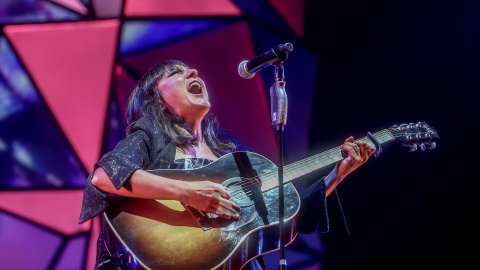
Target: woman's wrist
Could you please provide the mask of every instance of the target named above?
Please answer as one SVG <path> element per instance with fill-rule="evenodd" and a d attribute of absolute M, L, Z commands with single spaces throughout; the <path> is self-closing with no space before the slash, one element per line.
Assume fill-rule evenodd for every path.
<path fill-rule="evenodd" d="M 185 202 L 187 198 L 186 190 L 187 184 L 186 182 L 178 180 L 168 180 L 171 181 L 170 186 L 170 188 L 172 196 L 173 199 L 181 202 Z"/>

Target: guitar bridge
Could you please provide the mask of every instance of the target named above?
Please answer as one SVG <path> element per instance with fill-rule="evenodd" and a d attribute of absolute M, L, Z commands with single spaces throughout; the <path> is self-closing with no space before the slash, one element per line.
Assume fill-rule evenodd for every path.
<path fill-rule="evenodd" d="M 211 223 L 209 214 L 205 213 L 202 211 L 196 209 L 188 205 L 184 205 L 187 210 L 192 214 L 197 221 L 199 226 L 205 231 L 209 230 L 213 228 Z"/>

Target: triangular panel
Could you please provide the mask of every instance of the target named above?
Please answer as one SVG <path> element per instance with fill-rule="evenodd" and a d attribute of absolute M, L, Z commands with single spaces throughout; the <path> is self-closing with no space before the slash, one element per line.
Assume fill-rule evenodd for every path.
<path fill-rule="evenodd" d="M 35 222 L 63 234 L 70 235 L 77 233 L 87 231 L 91 225 L 87 223 L 79 225 L 78 220 L 82 203 L 83 193 L 82 189 L 76 190 L 56 190 L 34 191 L 11 191 L 13 192 L 3 191 L 0 192 L 0 209 L 7 211 Z"/>
<path fill-rule="evenodd" d="M 161 61 L 175 59 L 184 61 L 188 65 L 199 70 L 199 75 L 206 83 L 212 105 L 212 110 L 218 117 L 219 121 L 228 133 L 254 150 L 274 161 L 276 160 L 276 139 L 274 130 L 271 124 L 268 100 L 265 88 L 261 76 L 257 76 L 250 80 L 241 79 L 237 71 L 239 63 L 243 60 L 253 58 L 255 54 L 247 23 L 239 22 L 234 25 L 211 31 L 198 36 L 172 43 L 164 47 L 127 58 L 124 62 L 142 74 L 150 67 Z"/>
<path fill-rule="evenodd" d="M 114 20 L 57 24 L 8 26 L 3 29 L 18 52 L 55 117 L 87 170 L 92 170 L 99 157 L 101 145 L 113 63 L 115 56 L 116 43 L 119 21 Z"/>
<path fill-rule="evenodd" d="M 62 242 L 62 237 L 49 231 L 23 220 L 4 213 L 0 212 L 0 222 L 1 226 L 0 233 L 0 255 L 1 269 L 48 269 L 50 264 L 59 248 Z"/>
<path fill-rule="evenodd" d="M 267 25 L 274 30 L 282 33 L 286 36 L 297 36 L 290 27 L 280 15 L 274 7 L 266 0 L 231 0 L 234 2 L 242 9 L 244 13 L 250 16 L 255 18 L 255 20 L 249 20 L 252 21 L 259 21 L 263 23 L 261 24 Z"/>
<path fill-rule="evenodd" d="M 268 0 L 272 5 L 284 19 L 287 23 L 294 31 L 299 37 L 303 37 L 304 16 L 305 10 L 305 0 L 298 0 L 294 1 L 288 0 Z"/>
<path fill-rule="evenodd" d="M 198 16 L 196 17 L 205 16 L 239 16 L 243 13 L 238 7 L 229 0 L 218 0 L 214 1 L 208 0 L 194 0 L 172 1 L 144 0 L 126 0 L 124 15 L 128 17 L 191 17 Z"/>
<path fill-rule="evenodd" d="M 79 19 L 80 15 L 62 7 L 52 3 L 48 0 L 37 0 L 33 5 L 31 0 L 17 0 L 13 1 L 7 1 L 8 5 L 2 1 L 0 16 L 0 24 L 34 23 L 43 22 L 68 21 L 74 21 Z"/>
<path fill-rule="evenodd" d="M 83 15 L 87 15 L 88 14 L 88 10 L 83 4 L 81 1 L 82 0 L 49 0 L 51 1 L 65 7 L 78 13 Z"/>
<path fill-rule="evenodd" d="M 230 23 L 224 20 L 208 19 L 187 20 L 181 19 L 171 19 L 173 20 L 149 21 L 128 21 L 123 24 L 121 37 L 120 52 L 123 55 L 138 51 L 187 36 L 187 35 L 200 34 L 204 31 L 213 28 L 218 28 Z"/>
<path fill-rule="evenodd" d="M 122 14 L 123 0 L 92 0 L 92 4 L 95 14 L 97 18 L 118 18 Z"/>
<path fill-rule="evenodd" d="M 75 237 L 69 239 L 65 247 L 62 252 L 58 261 L 53 269 L 58 270 L 68 269 L 69 270 L 81 270 L 84 262 L 84 258 L 82 256 L 78 256 L 84 252 L 87 241 L 86 237 L 84 235 Z"/>

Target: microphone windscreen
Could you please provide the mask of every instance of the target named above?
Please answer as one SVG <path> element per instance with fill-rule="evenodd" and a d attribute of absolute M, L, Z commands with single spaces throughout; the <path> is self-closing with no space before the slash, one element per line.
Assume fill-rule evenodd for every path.
<path fill-rule="evenodd" d="M 245 60 L 241 62 L 238 67 L 238 72 L 241 77 L 245 79 L 249 79 L 253 78 L 255 74 L 253 73 L 249 73 L 246 66 L 248 62 L 248 60 Z"/>

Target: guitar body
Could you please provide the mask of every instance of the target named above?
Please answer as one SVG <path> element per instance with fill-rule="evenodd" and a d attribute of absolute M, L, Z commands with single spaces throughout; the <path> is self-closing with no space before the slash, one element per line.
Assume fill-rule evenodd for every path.
<path fill-rule="evenodd" d="M 177 270 L 204 269 L 240 269 L 249 261 L 262 254 L 279 249 L 279 233 L 278 188 L 262 189 L 261 184 L 263 175 L 273 175 L 278 173 L 277 166 L 263 156 L 250 152 L 233 152 L 206 166 L 190 170 L 153 170 L 148 172 L 165 177 L 187 181 L 200 181 L 207 180 L 228 186 L 234 202 L 241 207 L 240 218 L 227 220 L 211 214 L 205 214 L 175 201 L 131 199 L 114 210 L 104 214 L 106 230 L 105 240 L 110 254 L 129 253 L 122 260 L 132 269 L 173 269 Z M 296 233 L 294 218 L 300 207 L 299 195 L 291 183 L 286 183 L 284 187 L 284 197 L 285 205 L 284 214 L 285 242 L 289 243 L 294 240 Z"/>

